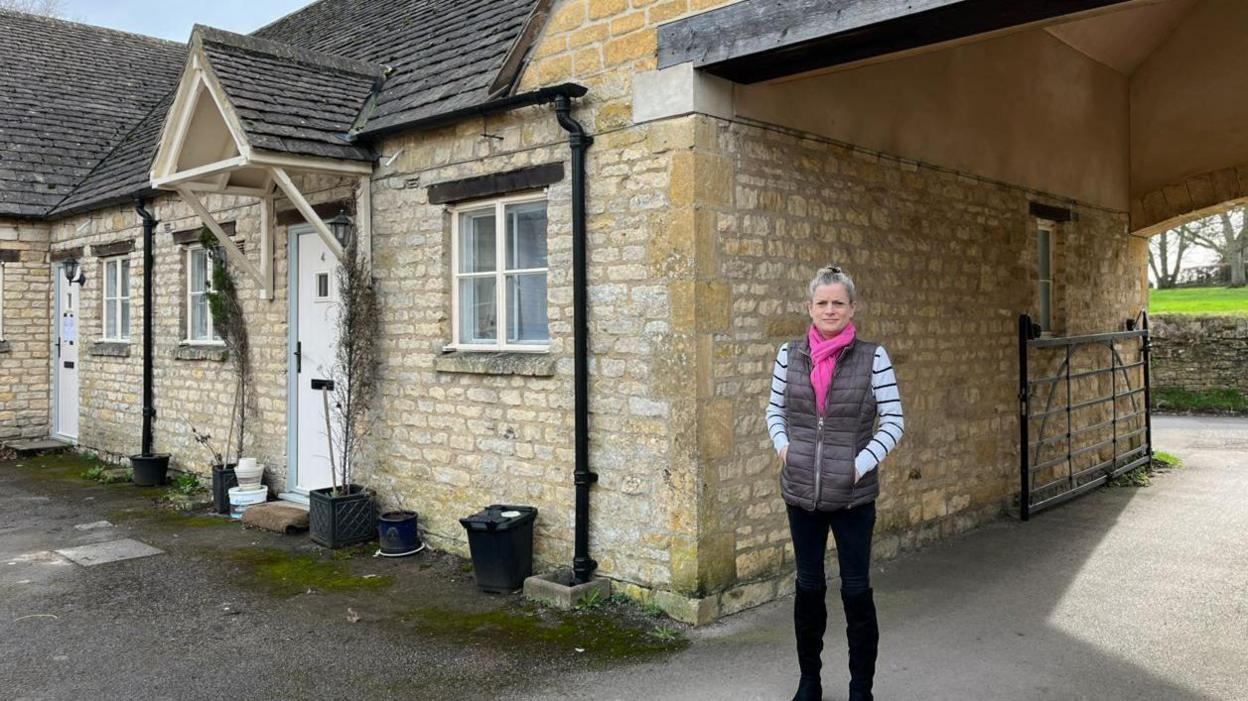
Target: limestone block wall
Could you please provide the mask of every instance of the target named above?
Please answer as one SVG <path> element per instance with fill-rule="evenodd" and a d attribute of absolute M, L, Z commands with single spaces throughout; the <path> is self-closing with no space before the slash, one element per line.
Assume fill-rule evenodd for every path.
<path fill-rule="evenodd" d="M 0 308 L 3 318 L 0 328 L 0 441 L 18 438 L 44 437 L 48 434 L 50 418 L 50 366 L 49 362 L 51 321 L 50 300 L 49 227 L 46 223 L 0 219 L 0 264 L 3 287 L 0 291 Z"/>
<path fill-rule="evenodd" d="M 1170 314 L 1150 317 L 1152 387 L 1173 387 L 1196 392 L 1226 388 L 1237 388 L 1241 393 L 1248 394 L 1248 319 L 1238 317 Z"/>
<path fill-rule="evenodd" d="M 398 155 L 389 165 L 384 157 L 373 183 L 374 268 L 384 302 L 385 363 L 381 411 L 386 420 L 376 426 L 373 443 L 377 450 L 372 480 L 385 498 L 419 511 L 435 545 L 466 554 L 466 539 L 457 519 L 489 503 L 524 503 L 539 507 L 535 547 L 539 567 L 571 564 L 574 516 L 571 176 L 567 140 L 550 107 L 538 107 L 385 142 L 380 151 Z M 591 551 L 604 575 L 649 588 L 685 590 L 696 587 L 696 477 L 686 425 L 694 408 L 686 390 L 693 349 L 675 329 L 680 322 L 672 290 L 684 264 L 668 248 L 672 127 L 662 125 L 598 131 L 587 161 L 590 325 L 590 464 L 601 478 L 592 495 Z M 564 163 L 564 179 L 547 188 L 548 218 L 550 353 L 538 357 L 494 359 L 493 369 L 483 373 L 467 352 L 443 353 L 451 338 L 451 221 L 447 206 L 428 204 L 427 185 L 546 163 Z M 577 109 L 576 115 L 594 129 L 594 111 Z"/>
<path fill-rule="evenodd" d="M 80 446 L 117 460 L 140 450 L 142 395 L 143 259 L 141 221 L 132 206 L 126 205 L 59 220 L 52 225 L 53 250 L 84 246 L 82 263 L 88 282 L 82 289 L 80 327 L 84 342 L 80 362 Z M 159 221 L 156 237 L 156 300 L 154 374 L 156 419 L 154 450 L 171 453 L 173 467 L 208 475 L 212 455 L 192 439 L 191 427 L 212 434 L 218 450 L 224 450 L 234 392 L 234 377 L 223 348 L 186 345 L 186 246 L 174 242 L 173 233 L 200 228 L 200 220 L 175 196 L 158 196 L 148 206 Z M 255 455 L 266 468 L 268 482 L 277 490 L 284 489 L 286 472 L 287 270 L 286 227 L 278 226 L 274 241 L 274 299 L 265 300 L 257 283 L 239 269 L 234 270 L 248 321 L 252 352 L 253 374 L 250 385 L 245 455 Z M 94 255 L 91 246 L 133 239 L 135 248 L 127 254 L 131 267 L 131 340 L 127 347 L 103 349 L 95 343 L 103 337 L 101 259 Z M 252 198 L 210 197 L 204 201 L 219 223 L 235 222 L 235 239 L 253 262 L 258 262 L 259 207 Z M 312 203 L 352 199 L 353 189 L 333 179 L 300 179 Z M 279 199 L 279 213 L 292 207 Z"/>
<path fill-rule="evenodd" d="M 718 529 L 734 557 L 722 583 L 759 582 L 720 602 L 727 609 L 738 599 L 770 598 L 779 589 L 768 579 L 793 567 L 783 505 L 778 494 L 777 463 L 763 422 L 771 367 L 777 346 L 802 333 L 808 322 L 802 302 L 808 280 L 819 266 L 836 261 L 857 278 L 860 297 L 857 325 L 863 338 L 884 343 L 893 357 L 906 412 L 906 437 L 883 466 L 876 548 L 881 556 L 968 528 L 999 514 L 1017 490 L 1017 316 L 1037 309 L 1035 223 L 1028 213 L 1028 201 L 1052 202 L 1042 194 L 924 166 L 778 128 L 697 117 L 697 178 L 707 190 L 697 202 L 708 220 L 700 231 L 708 272 L 728 285 L 722 306 L 728 323 L 698 341 L 711 361 L 702 399 L 720 419 L 711 432 L 719 452 L 701 455 L 713 492 L 704 529 Z M 1076 205 L 1077 220 L 1060 226 L 1055 303 L 1061 309 L 1061 334 L 1119 329 L 1144 304 L 1144 242 L 1127 236 L 1125 214 Z"/>

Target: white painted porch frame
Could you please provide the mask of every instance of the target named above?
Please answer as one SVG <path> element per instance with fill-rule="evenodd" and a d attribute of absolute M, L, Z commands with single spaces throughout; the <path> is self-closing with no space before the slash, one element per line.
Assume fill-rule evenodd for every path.
<path fill-rule="evenodd" d="M 274 188 L 286 196 L 339 260 L 346 256 L 343 248 L 289 175 L 286 169 L 358 177 L 356 228 L 365 260 L 371 259 L 371 164 L 314 157 L 283 154 L 254 148 L 248 142 L 240 119 L 231 105 L 203 53 L 202 45 L 197 37 L 165 125 L 150 176 L 154 188 L 176 191 L 210 230 L 231 259 L 262 287 L 267 301 L 274 298 L 273 264 Z M 259 198 L 261 206 L 260 265 L 256 265 L 231 241 L 195 193 L 238 195 Z M 219 160 L 183 171 L 176 170 L 199 101 L 206 96 L 211 98 L 231 137 Z M 268 174 L 262 187 L 228 186 L 230 173 L 247 168 L 260 168 Z"/>

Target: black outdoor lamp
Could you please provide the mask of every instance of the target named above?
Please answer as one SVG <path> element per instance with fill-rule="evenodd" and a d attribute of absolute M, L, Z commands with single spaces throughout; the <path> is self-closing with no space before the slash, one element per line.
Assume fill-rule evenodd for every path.
<path fill-rule="evenodd" d="M 353 222 L 350 216 L 348 216 L 345 210 L 340 210 L 338 214 L 324 222 L 329 228 L 334 237 L 344 249 L 347 248 L 353 229 Z"/>
<path fill-rule="evenodd" d="M 86 275 L 82 272 L 80 262 L 75 258 L 71 257 L 64 260 L 62 264 L 64 273 L 66 278 L 70 284 L 77 283 L 81 286 L 86 280 Z"/>

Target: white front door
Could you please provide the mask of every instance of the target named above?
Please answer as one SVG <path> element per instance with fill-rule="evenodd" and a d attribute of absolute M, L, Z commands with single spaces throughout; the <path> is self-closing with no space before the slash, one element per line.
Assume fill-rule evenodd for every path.
<path fill-rule="evenodd" d="M 54 265 L 52 270 L 55 279 L 56 303 L 53 334 L 54 344 L 54 435 L 75 441 L 78 434 L 78 398 L 79 382 L 78 378 L 79 334 L 78 318 L 80 285 L 67 281 L 62 265 Z"/>
<path fill-rule="evenodd" d="M 296 493 L 305 494 L 310 490 L 331 486 L 332 478 L 325 405 L 327 398 L 333 419 L 334 393 L 325 389 L 334 379 L 332 371 L 337 335 L 339 261 L 311 227 L 292 227 L 291 232 L 291 351 L 291 426 L 294 434 L 290 442 L 290 468 Z M 341 455 L 335 434 L 335 460 L 339 460 Z"/>

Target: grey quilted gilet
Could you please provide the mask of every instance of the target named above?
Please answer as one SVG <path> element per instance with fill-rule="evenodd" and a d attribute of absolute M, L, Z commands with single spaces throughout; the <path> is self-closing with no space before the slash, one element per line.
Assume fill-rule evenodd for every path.
<path fill-rule="evenodd" d="M 844 349 L 838 359 L 826 400 L 826 411 L 821 423 L 815 406 L 814 389 L 810 379 L 812 365 L 808 339 L 802 338 L 789 343 L 785 409 L 789 447 L 781 475 L 782 494 L 786 503 L 811 511 L 831 511 L 859 506 L 873 501 L 878 495 L 878 470 L 870 470 L 856 486 L 853 482 L 855 456 L 866 447 L 873 435 L 876 415 L 876 403 L 872 387 L 872 371 L 876 344 L 856 340 Z"/>

